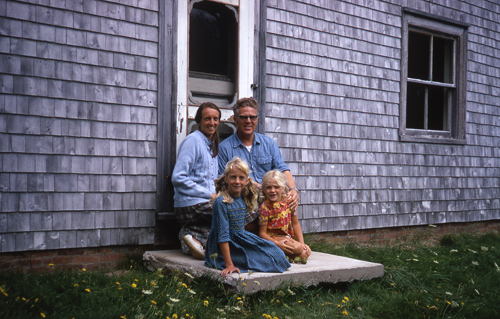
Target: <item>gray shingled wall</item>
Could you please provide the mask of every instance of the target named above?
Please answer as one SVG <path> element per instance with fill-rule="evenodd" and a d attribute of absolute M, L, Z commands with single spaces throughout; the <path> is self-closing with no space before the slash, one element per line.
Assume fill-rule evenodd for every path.
<path fill-rule="evenodd" d="M 153 243 L 155 221 L 157 110 L 158 2 L 142 0 L 99 1 L 89 0 L 71 1 L 37 0 L 23 2 L 1 0 L 0 5 L 0 205 L 0 252 L 46 249 Z"/>
<path fill-rule="evenodd" d="M 500 5 L 494 1 L 420 1 L 375 0 L 337 1 L 314 1 L 268 0 L 267 51 L 266 133 L 275 139 L 294 174 L 301 196 L 300 216 L 305 231 L 330 231 L 500 219 L 500 14 Z M 467 145 L 462 146 L 441 144 L 399 142 L 399 120 L 402 19 L 402 7 L 407 7 L 469 24 L 467 91 Z"/>

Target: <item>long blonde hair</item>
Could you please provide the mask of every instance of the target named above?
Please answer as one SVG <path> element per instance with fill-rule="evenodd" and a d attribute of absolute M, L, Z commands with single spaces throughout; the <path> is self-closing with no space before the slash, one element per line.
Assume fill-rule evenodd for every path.
<path fill-rule="evenodd" d="M 249 180 L 248 184 L 244 187 L 242 191 L 241 196 L 245 203 L 247 208 L 247 212 L 252 212 L 257 208 L 258 204 L 259 191 L 256 186 L 255 186 L 251 177 L 248 177 L 250 172 L 249 168 L 246 162 L 242 159 L 238 157 L 234 157 L 233 159 L 226 164 L 225 170 L 223 174 L 217 179 L 215 181 L 217 196 L 222 196 L 225 203 L 232 203 L 233 201 L 228 189 L 228 185 L 225 179 L 229 174 L 234 167 L 240 170 L 245 173 Z"/>

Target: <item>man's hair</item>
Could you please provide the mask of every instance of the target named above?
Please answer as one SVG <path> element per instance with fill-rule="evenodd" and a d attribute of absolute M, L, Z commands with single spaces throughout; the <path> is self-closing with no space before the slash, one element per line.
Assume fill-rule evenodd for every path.
<path fill-rule="evenodd" d="M 233 107 L 233 111 L 235 116 L 238 116 L 239 114 L 239 109 L 243 107 L 251 107 L 255 109 L 258 116 L 260 109 L 260 107 L 257 101 L 252 97 L 247 97 L 249 98 L 243 98 L 239 99 Z"/>

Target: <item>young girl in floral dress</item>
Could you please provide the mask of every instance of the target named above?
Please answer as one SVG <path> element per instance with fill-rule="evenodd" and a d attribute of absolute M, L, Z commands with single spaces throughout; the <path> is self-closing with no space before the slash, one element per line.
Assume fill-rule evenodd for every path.
<path fill-rule="evenodd" d="M 212 217 L 212 226 L 208 237 L 205 254 L 205 266 L 219 269 L 223 269 L 221 275 L 226 276 L 234 272 L 246 271 L 250 270 L 264 272 L 283 272 L 291 266 L 283 252 L 271 242 L 265 240 L 254 234 L 244 230 L 246 212 L 255 210 L 257 206 L 258 189 L 251 182 L 249 175 L 249 168 L 245 161 L 235 156 L 226 166 L 224 174 L 215 182 L 218 187 L 218 196 L 213 204 Z"/>
<path fill-rule="evenodd" d="M 291 259 L 299 258 L 304 264 L 311 253 L 311 249 L 304 242 L 303 235 L 296 211 L 291 211 L 288 206 L 287 201 L 287 193 L 286 178 L 284 174 L 276 170 L 266 172 L 262 180 L 262 191 L 265 199 L 260 208 L 259 225 L 259 237 L 272 241 Z"/>

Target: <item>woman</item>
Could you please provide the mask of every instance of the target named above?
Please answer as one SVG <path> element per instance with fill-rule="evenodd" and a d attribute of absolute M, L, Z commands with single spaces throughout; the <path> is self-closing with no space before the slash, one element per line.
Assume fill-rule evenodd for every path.
<path fill-rule="evenodd" d="M 204 249 L 210 229 L 212 220 L 212 203 L 216 196 L 215 191 L 214 180 L 218 173 L 218 164 L 217 157 L 219 146 L 219 136 L 217 130 L 221 116 L 221 111 L 216 105 L 210 102 L 206 102 L 201 104 L 196 113 L 195 120 L 199 127 L 197 131 L 190 134 L 184 139 L 179 148 L 177 161 L 173 171 L 172 180 L 175 192 L 174 199 L 174 208 L 176 217 L 182 226 L 179 235 L 183 252 L 187 254 L 191 253 L 197 259 L 204 260 Z"/>

